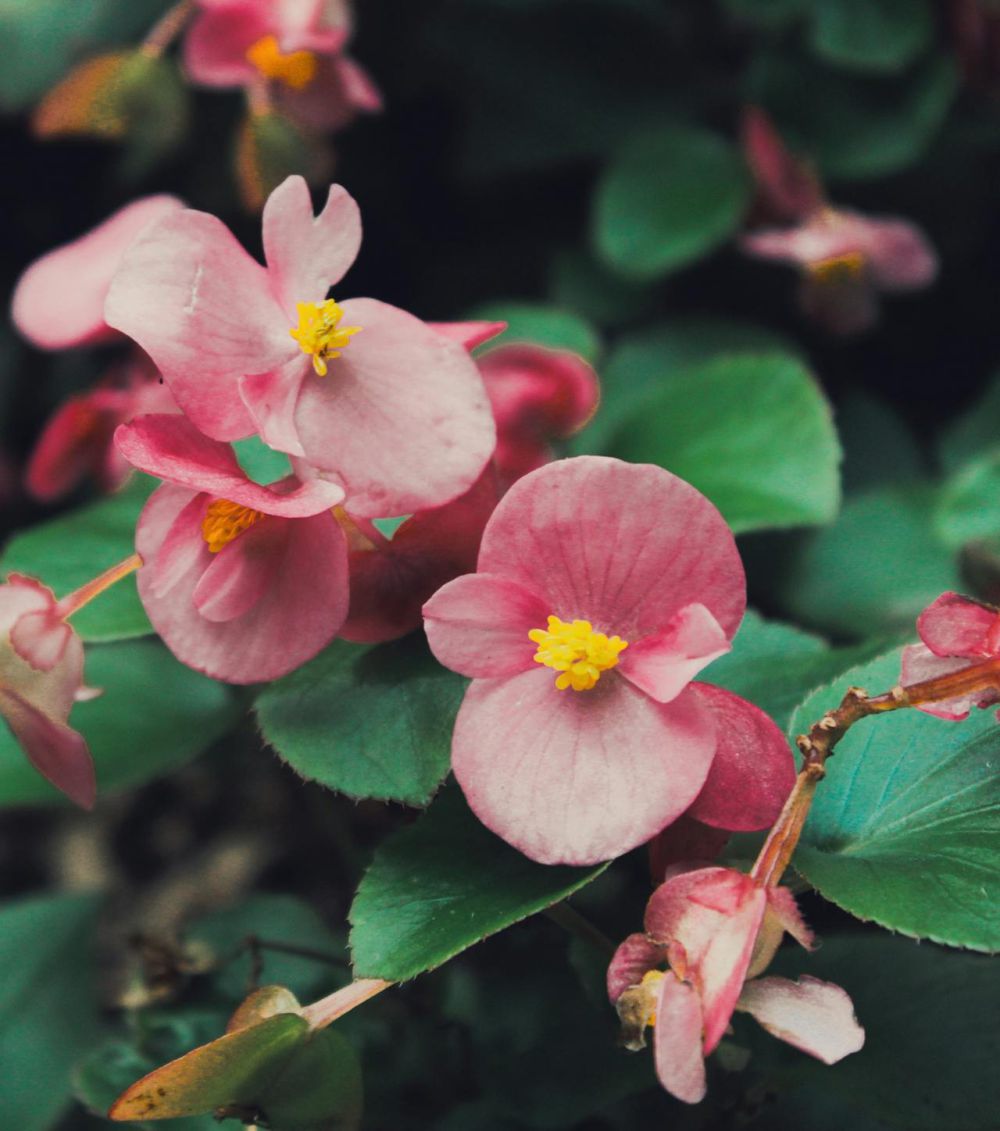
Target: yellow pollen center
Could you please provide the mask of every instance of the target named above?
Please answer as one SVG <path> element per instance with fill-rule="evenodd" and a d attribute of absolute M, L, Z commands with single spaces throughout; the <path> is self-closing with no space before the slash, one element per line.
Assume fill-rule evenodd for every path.
<path fill-rule="evenodd" d="M 645 999 L 650 1002 L 655 1001 L 660 989 L 660 984 L 665 976 L 663 971 L 654 969 L 648 971 L 644 974 L 640 984 L 644 992 Z M 646 1015 L 645 1021 L 647 1026 L 655 1026 L 656 1020 L 656 1013 L 655 1006 L 652 1006 Z"/>
<path fill-rule="evenodd" d="M 344 313 L 341 307 L 331 298 L 321 303 L 296 303 L 296 309 L 299 319 L 298 327 L 289 330 L 291 337 L 297 341 L 302 351 L 312 356 L 314 370 L 318 376 L 326 376 L 328 369 L 326 360 L 338 357 L 349 342 L 351 337 L 363 328 L 356 326 L 343 327 L 339 325 Z"/>
<path fill-rule="evenodd" d="M 812 278 L 821 283 L 842 283 L 857 280 L 862 276 L 866 263 L 864 255 L 856 250 L 836 256 L 832 256 L 809 264 L 807 268 L 808 272 Z"/>
<path fill-rule="evenodd" d="M 217 553 L 241 534 L 266 516 L 262 513 L 251 508 L 223 499 L 216 499 L 209 505 L 202 521 L 202 534 L 210 552 Z"/>
<path fill-rule="evenodd" d="M 619 655 L 629 644 L 616 635 L 609 638 L 606 634 L 595 631 L 589 621 L 577 619 L 571 622 L 564 622 L 554 615 L 547 618 L 547 629 L 533 629 L 528 634 L 530 640 L 539 646 L 533 660 L 559 672 L 555 682 L 559 690 L 571 688 L 575 691 L 591 690 L 599 680 L 601 673 L 615 667 L 619 661 Z"/>
<path fill-rule="evenodd" d="M 282 51 L 275 35 L 267 35 L 255 41 L 246 51 L 246 58 L 264 77 L 284 84 L 294 90 L 301 90 L 310 84 L 316 76 L 317 68 L 317 60 L 315 54 L 304 49 L 287 53 Z"/>

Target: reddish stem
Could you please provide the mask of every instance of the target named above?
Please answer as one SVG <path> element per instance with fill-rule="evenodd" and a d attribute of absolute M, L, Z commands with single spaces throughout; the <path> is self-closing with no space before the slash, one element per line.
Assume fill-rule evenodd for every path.
<path fill-rule="evenodd" d="M 141 46 L 142 53 L 151 58 L 158 58 L 163 55 L 183 29 L 194 8 L 193 0 L 180 0 L 180 2 L 166 12 L 162 18 L 155 24 L 144 40 Z"/>
<path fill-rule="evenodd" d="M 143 562 L 139 554 L 135 553 L 119 563 L 100 574 L 60 600 L 56 607 L 57 614 L 63 619 L 68 618 L 110 587 L 142 566 Z"/>

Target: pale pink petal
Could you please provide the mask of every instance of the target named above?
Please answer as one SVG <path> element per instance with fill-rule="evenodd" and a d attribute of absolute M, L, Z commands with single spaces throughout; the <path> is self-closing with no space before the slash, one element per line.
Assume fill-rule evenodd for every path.
<path fill-rule="evenodd" d="M 315 133 L 334 133 L 348 126 L 359 113 L 374 113 L 382 108 L 381 95 L 368 74 L 356 62 L 345 55 L 339 55 L 318 58 L 315 78 L 303 89 L 293 89 L 281 84 L 272 88 L 272 95 L 276 108 L 299 125 Z"/>
<path fill-rule="evenodd" d="M 497 346 L 479 358 L 478 363 L 493 409 L 500 434 L 506 436 L 517 434 L 536 441 L 545 438 L 569 436 L 580 429 L 596 412 L 600 394 L 597 375 L 586 361 L 570 351 L 552 349 L 527 343 Z"/>
<path fill-rule="evenodd" d="M 870 265 L 875 284 L 883 290 L 900 291 L 922 288 L 933 282 L 938 272 L 937 255 L 919 228 L 906 220 L 891 218 L 872 218 L 857 216 L 857 223 L 862 230 L 860 243 Z"/>
<path fill-rule="evenodd" d="M 471 351 L 500 334 L 507 328 L 507 322 L 487 321 L 472 321 L 468 322 L 446 323 L 431 322 L 427 324 L 431 329 Z"/>
<path fill-rule="evenodd" d="M 865 1040 L 864 1030 L 857 1022 L 850 997 L 841 987 L 804 975 L 798 982 L 776 977 L 761 978 L 747 983 L 737 1004 L 737 1009 L 750 1013 L 769 1033 L 828 1064 L 833 1064 L 862 1048 Z"/>
<path fill-rule="evenodd" d="M 1000 612 L 994 607 L 953 592 L 945 592 L 920 614 L 917 621 L 917 629 L 924 644 L 937 656 L 986 657 L 1000 652 Z"/>
<path fill-rule="evenodd" d="M 341 88 L 345 99 L 349 106 L 358 111 L 368 113 L 378 113 L 383 107 L 383 101 L 380 91 L 369 74 L 356 60 L 344 54 L 337 55 L 330 61 L 336 65 Z"/>
<path fill-rule="evenodd" d="M 663 979 L 657 1007 L 654 1034 L 654 1056 L 657 1075 L 660 1082 L 667 1091 L 681 1101 L 692 1104 L 700 1102 L 705 1096 L 707 1090 L 702 1043 L 703 1018 L 699 995 L 693 986 L 669 974 Z"/>
<path fill-rule="evenodd" d="M 742 128 L 742 140 L 743 150 L 768 210 L 789 221 L 804 219 L 823 205 L 822 191 L 816 176 L 804 163 L 795 159 L 788 151 L 767 115 L 759 108 L 751 106 L 744 113 Z"/>
<path fill-rule="evenodd" d="M 651 840 L 648 845 L 650 874 L 654 884 L 660 884 L 665 880 L 667 871 L 676 865 L 690 863 L 697 867 L 709 864 L 717 858 L 728 841 L 730 834 L 728 830 L 721 830 L 702 824 L 685 813 Z"/>
<path fill-rule="evenodd" d="M 274 295 L 285 311 L 291 326 L 298 326 L 297 303 L 321 303 L 326 298 L 329 288 L 339 282 L 356 258 L 361 243 L 362 233 L 360 213 L 356 202 L 341 185 L 331 185 L 325 205 L 318 216 L 314 216 L 311 196 L 307 183 L 302 176 L 290 176 L 270 194 L 263 211 L 263 244 Z"/>
<path fill-rule="evenodd" d="M 253 420 L 254 425 L 262 440 L 270 447 L 297 457 L 304 455 L 294 421 L 295 409 L 303 382 L 313 374 L 312 366 L 304 355 L 299 354 L 275 370 L 265 373 L 249 375 L 241 378 L 239 386 L 240 394 Z"/>
<path fill-rule="evenodd" d="M 231 446 L 205 437 L 182 415 L 156 414 L 137 418 L 116 431 L 116 445 L 133 466 L 167 481 L 272 515 L 293 518 L 315 515 L 342 502 L 345 494 L 337 484 L 319 478 L 303 483 L 287 479 L 265 488 L 251 481 L 239 465 Z"/>
<path fill-rule="evenodd" d="M 709 825 L 736 832 L 750 831 L 770 826 L 776 819 L 794 785 L 796 772 L 794 759 L 787 739 L 774 722 L 759 708 L 730 692 L 708 684 L 694 683 L 691 690 L 714 715 L 717 729 L 717 750 L 705 785 L 688 812 L 690 817 Z"/>
<path fill-rule="evenodd" d="M 677 611 L 667 626 L 658 633 L 630 643 L 618 662 L 621 674 L 641 690 L 660 702 L 670 702 L 683 690 L 698 672 L 715 659 L 729 651 L 731 646 L 726 634 L 710 611 L 701 603 L 693 603 Z"/>
<path fill-rule="evenodd" d="M 539 667 L 508 678 L 476 680 L 467 691 L 455 725 L 452 753 L 453 770 L 474 812 L 492 830 L 533 859 L 543 863 L 589 864 L 615 857 L 644 842 L 681 813 L 700 789 L 712 757 L 715 739 L 710 717 L 687 695 L 667 705 L 659 705 L 610 673 L 588 692 L 558 691 L 551 670 Z"/>
<path fill-rule="evenodd" d="M 47 609 L 25 613 L 16 621 L 10 631 L 10 643 L 19 656 L 37 670 L 45 672 L 51 671 L 63 658 L 74 632 L 67 623 L 59 617 L 54 608 Z"/>
<path fill-rule="evenodd" d="M 243 85 L 257 76 L 257 71 L 247 59 L 247 50 L 255 42 L 272 31 L 260 4 L 246 3 L 208 5 L 202 4 L 202 8 L 210 8 L 199 13 L 190 26 L 184 39 L 183 58 L 185 70 L 192 80 L 203 85 L 217 87 L 234 87 Z"/>
<path fill-rule="evenodd" d="M 192 571 L 204 572 L 214 560 L 204 537 L 197 539 L 190 536 L 194 529 L 200 530 L 211 497 L 203 493 L 194 494 L 183 488 L 167 485 L 156 493 L 161 497 L 183 502 L 171 521 L 158 536 L 159 542 L 155 560 L 147 560 L 142 568 L 149 593 L 156 599 L 166 598 Z M 164 505 L 158 505 L 157 512 L 161 517 L 166 513 Z"/>
<path fill-rule="evenodd" d="M 533 657 L 538 647 L 527 636 L 531 629 L 546 628 L 548 611 L 543 601 L 534 593 L 518 583 L 487 574 L 477 573 L 456 578 L 444 586 L 425 603 L 423 610 L 425 631 L 432 650 L 443 665 L 461 674 L 475 678 L 509 676 L 536 668 Z"/>
<path fill-rule="evenodd" d="M 365 518 L 404 514 L 446 503 L 471 487 L 484 468 L 495 446 L 495 427 L 479 372 L 466 351 L 407 313 L 369 298 L 344 301 L 343 324 L 361 327 L 339 357 L 330 361 L 328 376 L 306 379 L 297 406 L 295 423 L 307 460 L 321 470 L 333 472 L 343 481 L 353 512 Z"/>
<path fill-rule="evenodd" d="M 655 943 L 644 934 L 634 933 L 625 938 L 615 951 L 607 972 L 607 988 L 609 999 L 612 1005 L 616 1003 L 618 999 L 627 989 L 640 983 L 644 975 L 664 963 L 665 959 L 663 947 Z"/>
<path fill-rule="evenodd" d="M 631 464 L 605 457 L 585 456 L 548 465 L 517 481 L 496 509 L 484 534 L 478 568 L 533 586 L 548 602 L 551 612 L 565 620 L 588 619 L 598 631 L 619 635 L 631 642 L 662 631 L 681 608 L 696 602 L 706 606 L 730 638 L 740 623 L 745 605 L 744 573 L 733 535 L 715 507 L 696 489 L 660 467 Z"/>
<path fill-rule="evenodd" d="M 130 246 L 111 285 L 104 314 L 111 325 L 132 337 L 152 358 L 184 412 L 200 430 L 216 439 L 230 440 L 251 434 L 254 425 L 239 394 L 239 380 L 243 375 L 273 370 L 300 351 L 288 332 L 293 325 L 273 295 L 267 271 L 248 254 L 219 220 L 203 212 L 181 210 L 154 223 Z"/>
<path fill-rule="evenodd" d="M 203 617 L 215 623 L 224 623 L 242 616 L 251 610 L 276 581 L 275 572 L 284 559 L 282 543 L 289 533 L 283 523 L 264 520 L 259 522 L 218 552 L 203 573 L 193 592 L 194 605 Z"/>
<path fill-rule="evenodd" d="M 782 928 L 806 949 L 811 951 L 815 946 L 815 935 L 805 922 L 792 892 L 785 887 L 767 888 L 768 910 L 776 917 Z"/>
<path fill-rule="evenodd" d="M 900 683 L 904 688 L 956 672 L 968 667 L 977 661 L 964 657 L 938 657 L 924 643 L 904 647 L 902 651 Z M 975 690 L 949 699 L 919 705 L 917 709 L 943 719 L 958 721 L 965 719 L 973 707 L 986 707 L 1000 701 L 997 692 L 992 689 Z"/>
<path fill-rule="evenodd" d="M 33 766 L 58 789 L 83 808 L 92 809 L 96 799 L 96 778 L 92 759 L 85 741 L 77 731 L 49 716 L 22 696 L 4 687 L 0 687 L 0 712 Z"/>
<path fill-rule="evenodd" d="M 76 487 L 86 476 L 101 472 L 109 450 L 113 450 L 112 436 L 117 425 L 127 418 L 127 413 L 123 411 L 130 398 L 126 390 L 98 389 L 68 398 L 48 420 L 31 455 L 26 476 L 26 487 L 34 498 L 44 502 L 53 501 Z"/>
<path fill-rule="evenodd" d="M 113 276 L 126 249 L 143 230 L 158 218 L 181 209 L 183 203 L 170 195 L 157 195 L 139 199 L 119 210 L 97 227 L 77 240 L 52 251 L 30 265 L 19 279 L 12 301 L 12 318 L 19 332 L 40 349 L 61 350 L 115 336 L 105 321 L 104 308 L 105 298 Z"/>
<path fill-rule="evenodd" d="M 283 51 L 310 50 L 316 52 L 335 52 L 341 49 L 349 35 L 351 26 L 349 7 L 343 3 L 333 3 L 329 0 L 272 0 L 271 5 L 281 46 Z"/>

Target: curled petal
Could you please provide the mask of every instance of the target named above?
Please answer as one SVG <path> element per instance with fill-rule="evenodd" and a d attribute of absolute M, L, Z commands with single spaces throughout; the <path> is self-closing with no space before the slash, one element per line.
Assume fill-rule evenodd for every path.
<path fill-rule="evenodd" d="M 59 617 L 54 608 L 22 614 L 10 630 L 10 643 L 19 656 L 38 671 L 49 672 L 62 660 L 74 632 L 67 623 Z"/>
<path fill-rule="evenodd" d="M 307 358 L 300 354 L 291 358 L 281 366 L 269 372 L 244 376 L 239 381 L 240 394 L 253 420 L 254 425 L 262 440 L 270 447 L 295 457 L 302 457 L 304 454 L 294 422 L 295 409 L 303 382 L 313 372 Z"/>
<path fill-rule="evenodd" d="M 615 951 L 607 972 L 607 989 L 610 1002 L 614 1005 L 625 990 L 640 983 L 647 972 L 656 968 L 664 962 L 664 948 L 651 940 L 644 933 L 632 933 L 622 942 Z"/>
<path fill-rule="evenodd" d="M 96 799 L 96 779 L 93 763 L 86 742 L 78 732 L 48 715 L 20 694 L 0 687 L 0 711 L 33 766 L 58 789 L 83 808 L 92 809 Z"/>
<path fill-rule="evenodd" d="M 470 352 L 479 346 L 499 335 L 507 328 L 507 323 L 500 321 L 469 321 L 454 323 L 428 323 L 431 329 L 449 339 L 458 343 Z"/>
<path fill-rule="evenodd" d="M 864 1047 L 865 1034 L 855 1016 L 852 1003 L 848 995 L 841 987 L 804 975 L 796 982 L 776 977 L 760 978 L 747 983 L 735 1008 L 750 1013 L 769 1033 L 828 1064 L 833 1064 Z"/>
<path fill-rule="evenodd" d="M 924 645 L 938 657 L 985 657 L 1000 653 L 1000 611 L 993 607 L 953 592 L 945 592 L 920 614 L 917 621 L 917 628 Z"/>
<path fill-rule="evenodd" d="M 803 220 L 823 205 L 822 189 L 814 173 L 802 162 L 795 159 L 788 151 L 769 118 L 760 108 L 752 106 L 745 111 L 742 126 L 742 141 L 743 149 L 766 207 L 782 219 L 790 221 Z"/>
<path fill-rule="evenodd" d="M 701 603 L 694 603 L 679 610 L 661 632 L 630 644 L 620 661 L 621 674 L 641 690 L 659 702 L 670 702 L 683 690 L 695 675 L 712 661 L 730 650 L 730 644 L 725 632 L 710 611 Z"/>
<path fill-rule="evenodd" d="M 251 610 L 275 582 L 275 572 L 283 560 L 282 543 L 288 532 L 281 522 L 260 522 L 215 554 L 196 585 L 192 594 L 194 605 L 203 617 L 215 623 L 224 623 L 242 616 Z"/>
<path fill-rule="evenodd" d="M 656 1012 L 654 1043 L 654 1053 L 657 1076 L 664 1088 L 678 1099 L 691 1104 L 698 1103 L 704 1098 L 707 1089 L 702 1044 L 703 1017 L 699 996 L 694 986 L 680 980 L 668 973 L 663 979 Z"/>

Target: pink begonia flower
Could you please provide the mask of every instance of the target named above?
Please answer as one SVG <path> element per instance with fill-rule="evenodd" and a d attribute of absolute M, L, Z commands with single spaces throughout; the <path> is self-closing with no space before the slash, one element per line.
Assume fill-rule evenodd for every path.
<path fill-rule="evenodd" d="M 1000 609 L 953 592 L 945 592 L 919 615 L 917 626 L 922 643 L 903 648 L 900 682 L 903 687 L 940 677 L 992 659 L 1000 660 Z M 990 688 L 982 688 L 954 698 L 925 704 L 916 704 L 917 708 L 931 715 L 950 720 L 965 720 L 973 706 L 985 708 L 1000 702 L 1000 693 Z"/>
<path fill-rule="evenodd" d="M 140 598 L 152 624 L 174 654 L 185 664 L 214 678 L 234 683 L 252 683 L 275 679 L 310 659 L 332 640 L 346 617 L 348 604 L 347 542 L 332 509 L 344 500 L 338 485 L 318 479 L 303 484 L 291 476 L 265 487 L 252 482 L 241 469 L 230 446 L 203 436 L 182 415 L 145 416 L 119 427 L 115 441 L 131 465 L 167 481 L 148 500 L 137 525 L 136 548 L 144 563 L 137 576 Z"/>
<path fill-rule="evenodd" d="M 479 357 L 477 361 L 492 406 L 497 428 L 497 445 L 494 459 L 503 481 L 508 484 L 553 459 L 551 440 L 566 438 L 578 431 L 590 420 L 597 408 L 600 393 L 597 375 L 583 359 L 568 351 L 555 350 L 527 343 L 500 346 Z"/>
<path fill-rule="evenodd" d="M 369 298 L 338 303 L 325 297 L 355 259 L 361 241 L 361 223 L 356 203 L 341 186 L 332 186 L 323 212 L 315 218 L 306 181 L 293 175 L 270 195 L 262 215 L 266 269 L 249 256 L 219 220 L 205 213 L 186 210 L 164 218 L 130 247 L 112 284 L 105 311 L 109 323 L 133 337 L 153 358 L 182 409 L 200 431 L 217 440 L 234 440 L 257 431 L 270 446 L 306 460 L 320 474 L 337 480 L 351 500 L 351 513 L 368 518 L 406 514 L 448 502 L 472 487 L 493 452 L 496 434 L 489 403 L 474 362 L 463 347 L 406 312 Z"/>
<path fill-rule="evenodd" d="M 795 778 L 789 748 L 777 727 L 759 710 L 726 691 L 689 682 L 711 660 L 727 651 L 745 607 L 744 573 L 733 537 L 717 509 L 694 488 L 661 468 L 590 456 L 551 463 L 519 480 L 500 503 L 484 530 L 477 571 L 444 585 L 423 607 L 430 646 L 442 664 L 473 679 L 456 720 L 452 750 L 453 770 L 473 810 L 489 828 L 536 861 L 584 865 L 618 855 L 648 840 L 686 810 L 705 823 L 744 828 L 759 828 L 778 812 Z"/>
<path fill-rule="evenodd" d="M 827 204 L 817 180 L 788 154 L 767 118 L 758 110 L 750 110 L 744 134 L 745 149 L 765 206 L 790 226 L 753 231 L 741 237 L 741 249 L 755 257 L 791 263 L 802 270 L 800 300 L 805 313 L 834 333 L 849 334 L 864 330 L 874 322 L 878 312 L 877 293 L 921 289 L 934 281 L 938 268 L 937 255 L 918 226 L 897 217 L 871 217 Z"/>
<path fill-rule="evenodd" d="M 86 742 L 67 722 L 73 703 L 88 696 L 83 686 L 84 646 L 66 620 L 69 600 L 58 602 L 50 589 L 31 578 L 11 573 L 0 589 L 0 712 L 33 766 L 56 787 L 77 804 L 89 809 L 95 804 L 96 786 L 94 767 Z"/>
<path fill-rule="evenodd" d="M 125 251 L 142 230 L 159 218 L 184 207 L 181 201 L 169 195 L 157 195 L 139 199 L 120 209 L 100 225 L 76 240 L 53 250 L 31 264 L 22 274 L 16 286 L 12 302 L 12 317 L 17 330 L 36 347 L 48 350 L 61 350 L 116 338 L 118 334 L 105 323 L 104 302 L 113 276 Z"/>
<path fill-rule="evenodd" d="M 618 947 L 607 973 L 608 994 L 621 1019 L 626 1048 L 643 1048 L 646 1028 L 653 1025 L 655 1067 L 661 1084 L 676 1098 L 697 1104 L 706 1094 L 705 1058 L 719 1045 L 735 1010 L 751 1013 L 770 1033 L 830 1065 L 862 1048 L 865 1033 L 857 1022 L 849 996 L 838 986 L 806 976 L 795 982 L 779 977 L 758 978 L 771 962 L 785 932 L 810 949 L 813 936 L 802 920 L 790 891 L 780 888 L 765 888 L 746 875 L 719 866 L 677 873 L 656 889 L 646 907 L 644 933 L 631 935 Z"/>
<path fill-rule="evenodd" d="M 169 389 L 161 381 L 148 358 L 138 349 L 131 351 L 129 358 L 88 391 L 74 395 L 65 400 L 48 420 L 33 450 L 26 469 L 25 484 L 29 493 L 40 502 L 51 502 L 67 494 L 89 477 L 104 491 L 111 492 L 121 486 L 131 472 L 131 467 L 118 451 L 113 439 L 116 428 L 139 414 L 179 412 Z"/>

